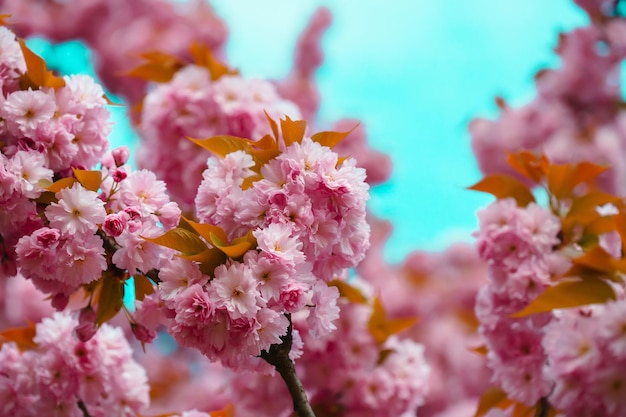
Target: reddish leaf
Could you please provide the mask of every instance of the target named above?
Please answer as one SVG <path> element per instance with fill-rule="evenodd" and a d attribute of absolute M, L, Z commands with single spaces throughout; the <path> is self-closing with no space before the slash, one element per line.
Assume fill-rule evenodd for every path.
<path fill-rule="evenodd" d="M 597 213 L 597 208 L 606 204 L 619 202 L 620 198 L 614 195 L 600 191 L 591 191 L 583 195 L 572 200 L 572 204 L 568 212 L 567 217 L 579 215 L 579 214 L 591 211 Z"/>
<path fill-rule="evenodd" d="M 306 128 L 306 121 L 302 120 L 298 120 L 294 121 L 287 116 L 285 116 L 285 119 L 281 119 L 280 121 L 283 138 L 286 146 L 289 146 L 296 142 L 300 144 L 303 138 Z"/>
<path fill-rule="evenodd" d="M 604 303 L 611 300 L 615 300 L 615 294 L 612 288 L 606 281 L 599 279 L 584 279 L 580 280 L 573 280 L 563 281 L 552 287 L 548 288 L 527 306 L 517 313 L 511 315 L 511 317 L 518 318 L 533 314 L 551 311 L 555 309 L 577 307 L 591 304 Z"/>
<path fill-rule="evenodd" d="M 576 165 L 566 164 L 555 164 L 551 165 L 548 174 L 548 186 L 550 191 L 555 197 L 560 199 L 570 197 L 575 187 L 584 183 L 589 183 L 608 168 L 587 162 L 583 162 Z"/>
<path fill-rule="evenodd" d="M 91 191 L 97 192 L 102 182 L 102 175 L 101 171 L 93 170 L 83 170 L 75 168 L 72 168 L 74 175 L 79 182 L 87 189 Z"/>
<path fill-rule="evenodd" d="M 542 178 L 546 176 L 549 164 L 545 156 L 539 157 L 528 151 L 523 151 L 516 153 L 508 153 L 507 158 L 508 164 L 516 171 L 520 174 L 536 183 L 540 183 Z"/>
<path fill-rule="evenodd" d="M 340 296 L 345 298 L 349 301 L 353 303 L 366 304 L 368 300 L 361 292 L 360 290 L 344 281 L 336 279 L 329 281 L 327 286 L 334 286 L 338 288 Z"/>
<path fill-rule="evenodd" d="M 533 194 L 527 186 L 522 182 L 511 176 L 500 174 L 494 174 L 486 177 L 469 188 L 472 190 L 486 192 L 491 194 L 500 199 L 511 197 L 514 198 L 519 206 L 525 206 L 535 201 Z"/>
<path fill-rule="evenodd" d="M 139 274 L 134 275 L 135 299 L 142 302 L 145 296 L 154 293 L 155 290 L 154 285 L 151 280 L 147 277 L 143 275 Z"/>
<path fill-rule="evenodd" d="M 201 240 L 199 236 L 183 228 L 177 227 L 156 238 L 150 238 L 142 236 L 142 238 L 149 242 L 176 250 L 180 252 L 184 255 L 193 255 L 201 253 L 209 247 Z"/>
<path fill-rule="evenodd" d="M 368 328 L 377 343 L 381 344 L 385 342 L 389 336 L 398 333 L 411 327 L 416 323 L 417 319 L 415 318 L 406 318 L 392 319 L 388 318 L 380 300 L 377 296 L 374 301 L 373 312 L 368 323 Z"/>
<path fill-rule="evenodd" d="M 10 342 L 14 342 L 17 346 L 19 350 L 24 351 L 37 348 L 37 344 L 33 340 L 36 334 L 36 328 L 35 324 L 29 322 L 28 326 L 19 328 L 10 328 L 1 332 L 0 333 L 0 346 L 4 343 Z"/>

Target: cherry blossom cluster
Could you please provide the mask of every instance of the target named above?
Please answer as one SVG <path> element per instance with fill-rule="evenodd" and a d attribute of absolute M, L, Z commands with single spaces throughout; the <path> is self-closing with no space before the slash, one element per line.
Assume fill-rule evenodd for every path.
<path fill-rule="evenodd" d="M 149 390 L 145 371 L 132 357 L 132 350 L 121 330 L 107 325 L 102 326 L 96 336 L 85 342 L 77 340 L 72 333 L 78 322 L 66 313 L 57 313 L 36 325 L 35 334 L 25 350 L 13 342 L 3 343 L 0 348 L 0 414 L 5 416 L 26 417 L 37 415 L 46 415 L 62 417 L 103 416 L 135 416 L 144 411 L 149 403 Z"/>
<path fill-rule="evenodd" d="M 0 112 L 2 119 L 1 129 L 3 138 L 0 171 L 0 210 L 3 214 L 0 221 L 0 233 L 2 241 L 1 271 L 3 277 L 15 275 L 17 271 L 15 245 L 20 237 L 43 226 L 36 200 L 45 192 L 45 184 L 50 184 L 52 180 L 69 175 L 72 167 L 84 169 L 93 165 L 102 157 L 108 145 L 106 137 L 110 129 L 103 91 L 91 78 L 82 75 L 63 77 L 59 87 L 23 88 L 27 70 L 26 62 L 20 45 L 12 32 L 2 26 L 0 33 L 3 53 L 1 66 L 2 102 Z"/>
<path fill-rule="evenodd" d="M 218 135 L 229 135 L 253 138 L 260 137 L 269 132 L 265 113 L 276 119 L 286 114 L 296 118 L 300 118 L 300 111 L 295 104 L 282 98 L 270 82 L 260 79 L 246 79 L 239 75 L 224 75 L 213 81 L 210 69 L 196 65 L 188 65 L 177 72 L 170 82 L 157 84 L 147 95 L 143 102 L 139 134 L 142 142 L 138 149 L 137 162 L 139 166 L 151 170 L 166 182 L 173 198 L 187 211 L 193 209 L 193 200 L 200 184 L 207 159 L 211 154 L 189 141 L 186 137 L 202 138 Z"/>
<path fill-rule="evenodd" d="M 182 346 L 197 348 L 210 358 L 234 368 L 256 368 L 262 362 L 258 356 L 272 345 L 281 343 L 280 337 L 286 335 L 290 326 L 288 315 L 306 311 L 308 331 L 319 337 L 335 329 L 334 321 L 340 312 L 335 302 L 339 294 L 336 288 L 327 286 L 327 282 L 344 274 L 345 269 L 353 266 L 362 259 L 369 245 L 369 227 L 365 219 L 365 205 L 369 195 L 364 170 L 355 166 L 355 160 L 349 159 L 340 162 L 337 153 L 305 136 L 279 151 L 277 156 L 261 166 L 258 179 L 252 154 L 242 150 L 229 153 L 222 159 L 211 158 L 195 201 L 197 216 L 201 223 L 196 225 L 199 231 L 204 223 L 219 228 L 225 235 L 217 240 L 214 233 L 202 236 L 217 248 L 221 248 L 228 257 L 207 271 L 206 264 L 191 261 L 200 258 L 176 259 L 161 268 L 159 275 L 160 284 L 157 292 L 145 299 L 137 315 L 140 322 L 154 329 L 165 316 L 168 330 Z M 298 357 L 300 343 L 298 332 L 294 330 L 291 357 Z M 253 238 L 254 246 L 243 252 L 230 252 Z M 244 181 L 255 178 L 251 186 L 242 188 Z M 155 316 L 160 310 L 163 316 Z M 242 138 L 239 143 L 248 143 Z"/>
<path fill-rule="evenodd" d="M 552 388 L 542 371 L 547 357 L 541 342 L 544 335 L 544 326 L 552 319 L 549 313 L 521 318 L 511 318 L 510 315 L 522 309 L 548 286 L 560 259 L 554 259 L 558 254 L 552 254 L 552 247 L 559 243 L 557 236 L 560 230 L 560 220 L 549 211 L 533 203 L 523 208 L 518 207 L 513 198 L 499 200 L 479 213 L 479 229 L 476 235 L 478 249 L 482 259 L 489 264 L 489 285 L 483 287 L 478 294 L 476 312 L 481 324 L 480 330 L 485 339 L 488 350 L 488 366 L 494 371 L 492 381 L 503 388 L 510 398 L 529 405 L 537 402 L 540 398 L 549 394 Z"/>
<path fill-rule="evenodd" d="M 481 170 L 487 174 L 512 171 L 506 164 L 505 152 L 525 149 L 542 152 L 555 162 L 578 162 L 586 160 L 610 165 L 614 168 L 602 177 L 604 190 L 622 193 L 626 188 L 626 165 L 622 156 L 626 150 L 626 114 L 623 110 L 620 77 L 620 66 L 626 56 L 626 19 L 611 12 L 616 2 L 608 1 L 577 1 L 590 14 L 591 24 L 561 35 L 556 50 L 561 60 L 561 65 L 558 69 L 542 70 L 536 75 L 537 95 L 530 103 L 518 108 L 509 106 L 502 100 L 498 100 L 501 113 L 497 120 L 477 119 L 470 124 L 472 145 Z"/>
<path fill-rule="evenodd" d="M 228 34 L 228 29 L 206 1 L 195 1 L 178 4 L 165 0 L 136 0 L 129 2 L 122 0 L 77 0 L 42 3 L 37 1 L 1 0 L 0 5 L 3 11 L 11 14 L 10 22 L 21 37 L 40 35 L 57 42 L 79 39 L 83 40 L 93 51 L 98 75 L 110 92 L 121 95 L 133 105 L 139 102 L 145 94 L 147 81 L 136 78 L 123 77 L 119 75 L 134 67 L 137 62 L 136 57 L 142 53 L 157 50 L 179 55 L 188 55 L 187 47 L 193 41 L 201 42 L 220 55 Z"/>

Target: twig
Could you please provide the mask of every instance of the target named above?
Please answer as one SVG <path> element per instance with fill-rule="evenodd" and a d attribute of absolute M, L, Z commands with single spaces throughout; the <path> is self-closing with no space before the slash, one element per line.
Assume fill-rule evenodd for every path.
<path fill-rule="evenodd" d="M 290 315 L 286 314 L 289 321 L 289 327 L 286 335 L 281 337 L 282 343 L 271 345 L 269 351 L 261 351 L 261 358 L 270 364 L 274 366 L 285 382 L 288 388 L 293 401 L 294 411 L 298 417 L 316 417 L 308 400 L 304 389 L 301 382 L 296 373 L 293 361 L 289 358 L 292 342 L 292 324 Z"/>
<path fill-rule="evenodd" d="M 82 412 L 84 417 L 91 417 L 91 416 L 88 411 L 85 404 L 82 400 L 79 399 L 77 404 L 80 409 Z"/>

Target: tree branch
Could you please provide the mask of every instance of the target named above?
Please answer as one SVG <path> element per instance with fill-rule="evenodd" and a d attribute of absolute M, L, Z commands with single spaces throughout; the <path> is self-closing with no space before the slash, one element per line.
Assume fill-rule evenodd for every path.
<path fill-rule="evenodd" d="M 298 417 L 316 417 L 308 400 L 303 386 L 296 373 L 293 361 L 289 358 L 292 342 L 292 324 L 290 314 L 286 314 L 289 321 L 289 327 L 286 335 L 281 337 L 282 343 L 271 345 L 269 351 L 261 351 L 261 358 L 270 364 L 274 366 L 285 382 L 288 388 L 293 401 L 294 411 Z"/>
<path fill-rule="evenodd" d="M 84 417 L 91 417 L 91 416 L 88 411 L 85 404 L 82 400 L 79 399 L 77 404 L 79 408 L 82 412 Z"/>

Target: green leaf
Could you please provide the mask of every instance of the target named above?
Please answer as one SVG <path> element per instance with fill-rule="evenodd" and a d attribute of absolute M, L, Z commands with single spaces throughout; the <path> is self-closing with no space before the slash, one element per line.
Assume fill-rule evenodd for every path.
<path fill-rule="evenodd" d="M 502 174 L 494 174 L 484 178 L 477 183 L 468 188 L 472 190 L 486 192 L 493 195 L 499 199 L 507 198 L 511 197 L 515 199 L 518 205 L 524 207 L 535 200 L 533 195 L 529 188 L 521 181 L 511 176 Z"/>
<path fill-rule="evenodd" d="M 518 318 L 533 314 L 551 311 L 555 309 L 568 308 L 600 303 L 604 303 L 611 300 L 615 300 L 616 296 L 611 286 L 605 280 L 588 278 L 589 279 L 563 281 L 552 287 L 548 288 L 527 306 L 510 317 Z"/>
<path fill-rule="evenodd" d="M 192 255 L 201 253 L 208 248 L 205 242 L 202 241 L 199 236 L 183 228 L 177 227 L 156 238 L 150 238 L 143 236 L 141 237 L 149 242 L 176 250 L 180 252 L 184 255 Z"/>

